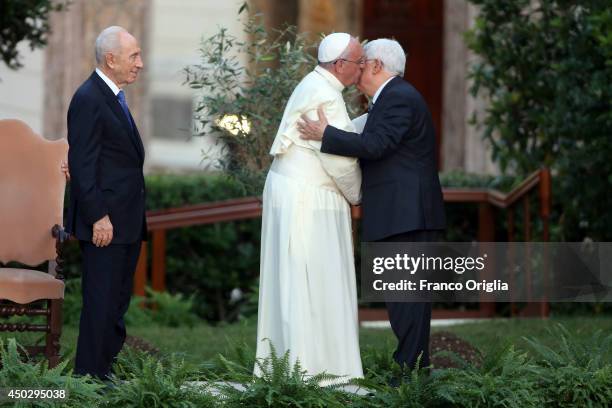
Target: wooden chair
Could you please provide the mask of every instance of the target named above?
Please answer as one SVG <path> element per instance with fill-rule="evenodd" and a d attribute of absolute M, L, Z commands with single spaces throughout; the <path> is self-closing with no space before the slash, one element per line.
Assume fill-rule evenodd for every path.
<path fill-rule="evenodd" d="M 51 368 L 59 363 L 59 342 L 62 326 L 62 308 L 64 293 L 64 284 L 62 275 L 61 244 L 69 237 L 62 227 L 65 177 L 61 170 L 61 161 L 67 158 L 68 145 L 66 140 L 48 141 L 35 133 L 23 122 L 16 120 L 0 120 L 0 316 L 45 316 L 46 324 L 20 323 L 6 323 L 6 319 L 0 320 L 0 331 L 29 331 L 46 333 L 45 346 L 24 347 L 30 356 L 44 353 Z M 2 267 L 12 261 L 33 267 L 42 264 L 46 261 L 57 262 L 55 268 L 49 267 L 50 273 L 19 267 Z"/>

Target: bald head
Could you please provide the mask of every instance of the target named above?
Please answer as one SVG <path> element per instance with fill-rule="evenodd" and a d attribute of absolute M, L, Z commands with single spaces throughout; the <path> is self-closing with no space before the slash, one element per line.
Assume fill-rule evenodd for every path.
<path fill-rule="evenodd" d="M 110 26 L 103 30 L 98 36 L 96 40 L 95 47 L 95 52 L 96 62 L 99 67 L 104 61 L 104 57 L 106 53 L 111 53 L 113 52 L 118 53 L 120 49 L 120 34 L 125 33 L 129 33 L 125 29 L 119 26 Z"/>
<path fill-rule="evenodd" d="M 125 29 L 119 26 L 110 26 L 105 29 L 98 35 L 95 45 L 95 51 L 97 66 L 120 88 L 135 81 L 139 72 L 143 67 L 143 63 L 141 57 L 141 51 L 137 40 Z"/>

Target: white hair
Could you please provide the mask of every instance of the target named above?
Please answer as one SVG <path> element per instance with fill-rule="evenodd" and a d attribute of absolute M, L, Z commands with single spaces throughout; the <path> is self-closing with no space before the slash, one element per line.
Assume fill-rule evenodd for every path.
<path fill-rule="evenodd" d="M 367 59 L 377 59 L 381 62 L 385 70 L 391 73 L 403 76 L 404 74 L 406 62 L 406 55 L 400 44 L 394 40 L 384 38 L 382 39 L 377 39 L 367 43 L 364 47 L 364 52 Z"/>
<path fill-rule="evenodd" d="M 128 31 L 119 26 L 111 26 L 104 29 L 98 36 L 95 43 L 95 55 L 97 64 L 101 65 L 104 60 L 104 55 L 109 52 L 117 52 L 120 48 L 120 38 L 119 34 Z"/>

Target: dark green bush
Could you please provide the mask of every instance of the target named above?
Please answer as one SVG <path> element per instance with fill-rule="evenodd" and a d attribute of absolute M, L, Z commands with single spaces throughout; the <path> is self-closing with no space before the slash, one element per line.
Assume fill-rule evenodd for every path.
<path fill-rule="evenodd" d="M 55 12 L 67 9 L 71 2 L 54 0 L 30 0 L 25 8 L 22 0 L 3 0 L 0 4 L 0 60 L 9 68 L 15 70 L 22 68 L 23 51 L 17 46 L 27 41 L 31 50 L 39 49 L 46 46 L 51 29 L 49 21 L 50 15 Z"/>
<path fill-rule="evenodd" d="M 260 219 L 219 223 L 213 225 L 184 228 L 169 231 L 167 235 L 167 287 L 170 292 L 180 292 L 194 296 L 194 306 L 199 315 L 211 320 L 234 320 L 237 316 L 238 310 L 230 304 L 230 293 L 236 287 L 247 293 L 252 282 L 259 274 L 259 263 Z M 245 193 L 240 184 L 223 175 L 213 176 L 192 175 L 194 176 L 148 176 L 147 181 L 148 195 L 147 199 L 150 210 L 242 197 Z"/>
<path fill-rule="evenodd" d="M 87 377 L 74 377 L 68 367 L 69 359 L 64 360 L 56 367 L 48 370 L 46 359 L 35 363 L 25 362 L 21 353 L 22 349 L 14 338 L 4 339 L 0 338 L 0 389 L 37 389 L 66 390 L 70 398 L 61 402 L 61 407 L 75 407 L 90 406 L 91 402 L 100 398 L 101 384 Z M 4 394 L 0 400 L 0 406 L 33 406 L 26 401 L 16 402 L 3 400 Z M 38 400 L 40 404 L 35 406 L 56 406 L 52 401 L 47 404 L 44 400 Z"/>
<path fill-rule="evenodd" d="M 132 350 L 120 354 L 114 368 L 116 375 L 114 382 L 115 386 L 105 393 L 104 398 L 106 406 L 119 407 L 170 407 L 184 408 L 213 407 L 222 405 L 203 386 L 193 387 L 189 381 L 196 377 L 195 369 L 189 366 L 177 355 L 172 355 L 160 358 L 154 357 Z"/>
<path fill-rule="evenodd" d="M 542 403 L 542 395 L 537 383 L 543 374 L 526 353 L 518 351 L 511 346 L 504 346 L 497 349 L 485 357 L 482 367 L 467 366 L 463 369 L 446 369 L 439 378 L 437 392 L 440 399 L 457 407 L 495 407 L 500 406 L 521 408 L 526 407 L 540 407 Z"/>
<path fill-rule="evenodd" d="M 193 296 L 193 309 L 199 316 L 212 321 L 232 321 L 242 316 L 253 315 L 257 313 L 255 292 L 259 273 L 260 219 L 219 223 L 214 225 L 183 228 L 167 231 L 167 286 L 170 293 L 181 293 L 187 296 Z M 147 176 L 148 209 L 161 209 L 241 197 L 246 194 L 239 183 L 223 175 L 151 175 Z M 477 206 L 468 204 L 446 204 L 448 223 L 446 239 L 450 241 L 470 241 L 476 238 L 478 223 Z M 441 173 L 442 184 L 446 187 L 495 188 L 506 192 L 519 181 L 506 176 L 499 177 L 476 175 L 459 172 Z M 70 242 L 66 249 L 66 276 L 71 277 L 80 277 L 80 261 L 77 242 Z M 66 303 L 67 320 L 77 323 L 80 298 L 69 298 Z M 498 211 L 495 220 L 498 239 L 505 240 L 505 213 Z M 246 295 L 242 301 L 230 303 L 230 292 L 237 287 Z M 589 307 L 588 311 L 604 312 L 605 308 Z M 68 282 L 68 293 L 74 290 L 75 282 Z M 137 325 L 143 319 L 134 314 L 134 321 Z"/>
<path fill-rule="evenodd" d="M 610 138 L 612 127 L 612 14 L 609 0 L 543 0 L 535 2 L 528 0 L 469 0 L 480 9 L 474 27 L 466 36 L 468 46 L 480 57 L 470 70 L 474 94 L 479 93 L 490 101 L 485 114 L 476 120 L 484 126 L 484 138 L 493 145 L 493 157 L 504 171 L 523 176 L 544 165 L 552 169 L 555 182 L 554 201 L 556 207 L 555 222 L 560 225 L 561 238 L 568 241 L 580 241 L 586 236 L 601 241 L 612 240 L 612 213 L 609 208 L 612 197 L 612 144 Z"/>
<path fill-rule="evenodd" d="M 185 297 L 182 293 L 172 294 L 165 292 L 156 292 L 147 288 L 147 298 L 132 297 L 129 308 L 125 316 L 125 321 L 128 326 L 144 326 L 152 324 L 170 327 L 191 327 L 198 322 L 198 317 L 194 312 L 193 296 Z M 74 326 L 78 325 L 82 306 L 81 283 L 80 279 L 73 278 L 65 280 L 66 286 L 63 311 L 63 320 L 65 324 Z"/>
<path fill-rule="evenodd" d="M 539 383 L 548 406 L 555 407 L 594 406 L 610 406 L 612 402 L 612 334 L 597 331 L 591 335 L 584 336 L 579 333 L 571 333 L 564 327 L 560 325 L 551 332 L 557 340 L 556 344 L 549 346 L 543 344 L 535 338 L 526 339 L 536 356 L 535 360 L 548 374 L 541 377 Z"/>
<path fill-rule="evenodd" d="M 234 320 L 240 312 L 237 304 L 230 304 L 230 293 L 236 287 L 247 293 L 259 273 L 259 257 L 260 219 L 219 223 L 207 226 L 199 226 L 170 230 L 167 234 L 167 256 L 166 281 L 168 290 L 172 293 L 181 293 L 193 297 L 193 308 L 200 316 L 210 320 Z M 146 177 L 147 189 L 147 209 L 162 209 L 242 197 L 246 194 L 240 184 L 223 175 L 212 175 L 150 175 Z M 65 274 L 69 277 L 80 277 L 80 257 L 77 242 L 72 242 L 67 245 L 65 252 L 67 264 Z"/>
<path fill-rule="evenodd" d="M 241 315 L 256 314 L 256 308 L 252 307 L 252 302 L 229 304 L 231 289 L 240 288 L 243 293 L 252 293 L 259 273 L 260 220 L 220 223 L 211 226 L 193 227 L 170 231 L 167 237 L 167 283 L 169 291 L 195 295 L 195 308 L 199 315 L 210 320 L 233 320 Z M 240 188 L 241 184 L 221 175 L 215 176 L 194 175 L 190 176 L 157 175 L 147 177 L 148 195 L 148 204 L 151 209 L 165 208 L 210 201 L 214 201 L 243 196 L 246 192 Z M 477 231 L 477 207 L 468 205 L 452 205 L 447 210 L 451 226 L 447 232 L 447 239 L 458 240 L 473 240 Z M 507 177 L 481 176 L 455 172 L 441 175 L 444 186 L 460 187 L 464 186 L 509 189 L 515 181 Z M 500 217 L 498 230 L 503 230 L 503 218 Z"/>
<path fill-rule="evenodd" d="M 289 351 L 279 356 L 271 344 L 271 354 L 268 358 L 260 359 L 255 362 L 261 371 L 261 376 L 257 377 L 252 375 L 253 365 L 245 366 L 220 358 L 226 368 L 226 375 L 243 386 L 243 390 L 237 390 L 233 385 L 225 385 L 219 388 L 227 406 L 262 407 L 317 407 L 321 408 L 334 407 L 341 408 L 352 402 L 353 396 L 337 389 L 348 383 L 348 379 L 322 373 L 308 377 L 298 361 L 294 364 L 290 363 Z"/>

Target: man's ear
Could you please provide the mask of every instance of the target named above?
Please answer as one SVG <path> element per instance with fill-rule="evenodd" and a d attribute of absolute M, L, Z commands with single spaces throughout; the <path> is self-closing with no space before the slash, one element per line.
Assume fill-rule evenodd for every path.
<path fill-rule="evenodd" d="M 341 74 L 343 73 L 343 69 L 342 66 L 344 62 L 345 61 L 339 60 L 337 62 L 333 64 L 334 69 L 334 73 L 335 72 L 339 74 Z"/>
<path fill-rule="evenodd" d="M 108 52 L 104 54 L 104 56 L 106 64 L 109 68 L 113 68 L 114 64 L 115 66 L 115 61 L 114 56 L 112 53 Z"/>
<path fill-rule="evenodd" d="M 374 74 L 377 74 L 381 72 L 383 67 L 381 61 L 377 59 L 373 68 Z"/>

